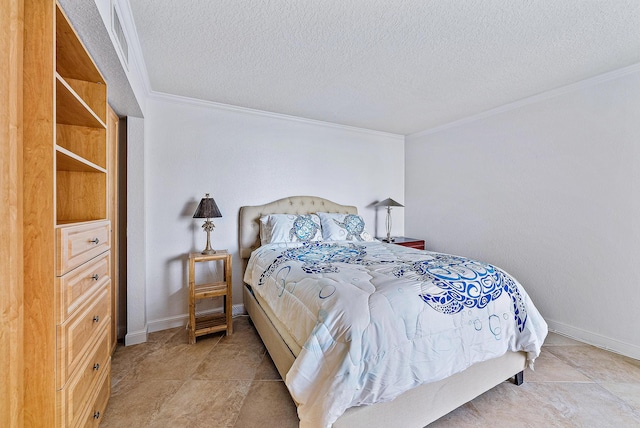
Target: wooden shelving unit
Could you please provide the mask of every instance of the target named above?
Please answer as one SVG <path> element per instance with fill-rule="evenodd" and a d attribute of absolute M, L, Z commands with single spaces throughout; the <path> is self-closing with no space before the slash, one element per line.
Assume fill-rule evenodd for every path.
<path fill-rule="evenodd" d="M 55 73 L 56 89 L 55 93 L 56 117 L 56 224 L 67 224 L 71 220 L 75 222 L 107 219 L 107 172 L 106 168 L 107 150 L 107 88 L 104 79 L 68 21 L 61 8 L 56 6 L 56 54 Z"/>
<path fill-rule="evenodd" d="M 220 250 L 214 254 L 208 255 L 204 255 L 200 253 L 189 253 L 189 341 L 191 344 L 195 343 L 197 337 L 208 334 L 225 331 L 227 335 L 231 335 L 233 330 L 232 317 L 232 259 L 230 254 L 225 250 Z M 214 282 L 196 284 L 196 263 L 202 263 L 204 262 L 221 263 L 223 268 L 223 280 Z M 217 297 L 223 297 L 224 302 L 223 307 L 223 312 L 199 316 L 196 312 L 196 306 L 198 301 Z"/>
<path fill-rule="evenodd" d="M 59 5 L 55 1 L 24 0 L 24 151 L 23 186 L 24 218 L 29 220 L 23 229 L 25 246 L 24 309 L 24 382 L 25 426 L 56 427 L 98 426 L 110 393 L 110 370 L 112 334 L 111 313 L 111 225 L 109 221 L 109 149 L 107 125 L 108 111 L 106 82 Z"/>

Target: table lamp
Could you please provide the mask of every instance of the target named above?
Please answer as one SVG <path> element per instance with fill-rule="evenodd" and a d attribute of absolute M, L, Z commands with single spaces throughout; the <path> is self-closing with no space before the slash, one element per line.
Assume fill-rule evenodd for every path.
<path fill-rule="evenodd" d="M 192 218 L 205 218 L 207 219 L 201 227 L 207 232 L 207 240 L 206 247 L 201 254 L 214 254 L 217 252 L 211 248 L 210 239 L 210 233 L 215 228 L 214 224 L 210 220 L 210 218 L 218 218 L 222 216 L 213 198 L 212 199 L 208 193 L 206 193 L 204 198 L 200 202 Z"/>
<path fill-rule="evenodd" d="M 387 210 L 386 225 L 387 236 L 382 240 L 385 242 L 392 242 L 395 240 L 390 235 L 392 222 L 391 219 L 391 207 L 404 207 L 404 206 L 390 198 L 388 198 L 374 205 L 377 207 L 382 206 L 386 206 Z"/>

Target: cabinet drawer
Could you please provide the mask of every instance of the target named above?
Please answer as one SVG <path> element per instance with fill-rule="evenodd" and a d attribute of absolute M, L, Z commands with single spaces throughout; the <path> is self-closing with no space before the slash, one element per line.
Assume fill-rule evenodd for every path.
<path fill-rule="evenodd" d="M 102 253 L 110 248 L 110 221 L 100 221 L 71 226 L 62 226 L 56 229 L 57 250 L 56 259 L 56 275 L 61 276 L 67 272 L 79 266 L 85 262 Z"/>
<path fill-rule="evenodd" d="M 84 356 L 94 345 L 97 340 L 97 335 L 102 329 L 102 325 L 110 325 L 110 279 L 104 285 L 94 297 L 62 324 L 57 326 L 58 366 L 57 375 L 57 388 L 61 388 L 65 384 Z"/>
<path fill-rule="evenodd" d="M 110 363 L 110 349 L 108 329 L 103 327 L 99 340 L 90 351 L 88 357 L 84 358 L 77 371 L 72 375 L 70 380 L 64 388 L 58 391 L 59 407 L 61 410 L 62 426 L 76 426 L 80 420 L 84 419 L 84 414 L 83 410 L 91 402 L 90 400 L 97 390 L 98 385 L 103 373 L 109 371 Z"/>
<path fill-rule="evenodd" d="M 61 324 L 76 310 L 110 279 L 111 261 L 110 252 L 108 251 L 74 270 L 56 279 L 57 284 L 56 291 L 56 302 L 57 314 L 56 323 Z"/>
<path fill-rule="evenodd" d="M 425 246 L 424 241 L 413 241 L 415 242 L 400 243 L 397 245 L 401 245 L 406 247 L 413 248 L 421 250 L 425 250 Z"/>
<path fill-rule="evenodd" d="M 110 371 L 110 359 L 109 362 L 109 366 L 105 375 L 101 381 L 98 394 L 87 409 L 85 415 L 80 421 L 79 427 L 88 427 L 97 428 L 102 420 L 111 392 L 111 385 L 109 373 Z"/>

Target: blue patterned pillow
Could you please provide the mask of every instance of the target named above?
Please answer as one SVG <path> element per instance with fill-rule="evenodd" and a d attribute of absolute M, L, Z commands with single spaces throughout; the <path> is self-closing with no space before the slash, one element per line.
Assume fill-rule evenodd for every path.
<path fill-rule="evenodd" d="M 322 228 L 322 239 L 326 241 L 373 241 L 375 240 L 366 230 L 364 221 L 360 215 L 350 214 L 326 213 L 320 212 L 318 214 Z"/>
<path fill-rule="evenodd" d="M 265 244 L 281 242 L 298 242 L 317 241 L 322 240 L 322 236 L 319 217 L 314 214 L 303 215 L 287 214 L 271 214 L 260 218 L 260 233 L 261 243 Z"/>

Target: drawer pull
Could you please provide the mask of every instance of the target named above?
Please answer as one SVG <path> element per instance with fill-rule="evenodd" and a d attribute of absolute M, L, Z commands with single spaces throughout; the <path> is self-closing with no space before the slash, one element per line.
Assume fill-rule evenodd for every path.
<path fill-rule="evenodd" d="M 93 418 L 97 420 L 98 419 L 100 418 L 100 413 L 101 412 L 98 411 L 94 412 L 93 417 Z"/>
<path fill-rule="evenodd" d="M 95 363 L 93 367 L 93 370 L 98 371 L 100 367 L 100 364 L 99 363 Z"/>
<path fill-rule="evenodd" d="M 100 242 L 98 238 L 96 237 L 97 238 L 93 238 L 95 239 L 88 241 L 91 242 L 97 245 Z"/>
<path fill-rule="evenodd" d="M 93 318 L 93 322 L 97 323 L 98 321 L 99 323 L 99 319 L 100 319 L 98 315 L 95 315 Z"/>
<path fill-rule="evenodd" d="M 99 277 L 99 275 L 98 274 L 94 274 L 91 278 L 96 281 L 98 281 Z"/>

